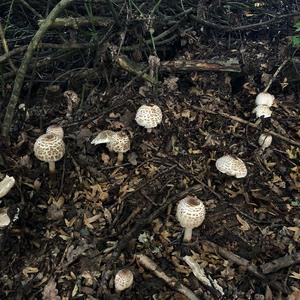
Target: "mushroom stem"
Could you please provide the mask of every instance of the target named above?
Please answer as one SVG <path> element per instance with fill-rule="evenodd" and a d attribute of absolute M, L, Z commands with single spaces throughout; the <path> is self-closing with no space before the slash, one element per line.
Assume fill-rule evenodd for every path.
<path fill-rule="evenodd" d="M 147 128 L 147 132 L 150 133 L 152 132 L 152 128 Z"/>
<path fill-rule="evenodd" d="M 123 161 L 124 156 L 122 152 L 118 152 L 117 160 L 117 164 L 121 164 Z"/>
<path fill-rule="evenodd" d="M 184 233 L 183 241 L 186 242 L 190 242 L 192 237 L 192 230 L 194 229 L 190 228 L 185 228 Z"/>
<path fill-rule="evenodd" d="M 50 161 L 49 164 L 49 171 L 50 175 L 54 175 L 56 171 L 55 164 L 55 162 L 54 161 Z"/>

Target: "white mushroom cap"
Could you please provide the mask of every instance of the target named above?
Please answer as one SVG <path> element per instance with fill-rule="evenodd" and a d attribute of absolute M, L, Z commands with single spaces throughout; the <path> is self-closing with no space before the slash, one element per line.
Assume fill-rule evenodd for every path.
<path fill-rule="evenodd" d="M 260 135 L 258 141 L 259 144 L 263 150 L 267 148 L 271 145 L 272 141 L 272 137 L 271 135 L 265 134 L 264 133 Z"/>
<path fill-rule="evenodd" d="M 139 125 L 144 127 L 148 129 L 155 128 L 156 126 L 162 122 L 162 113 L 160 108 L 156 105 L 142 105 L 137 111 L 135 119 L 138 124 Z"/>
<path fill-rule="evenodd" d="M 58 136 L 52 133 L 48 133 L 41 135 L 36 141 L 34 145 L 34 153 L 37 158 L 42 161 L 49 162 L 55 162 L 59 160 L 64 156 L 65 150 L 65 145 L 62 139 Z"/>
<path fill-rule="evenodd" d="M 257 95 L 255 102 L 257 106 L 261 105 L 265 105 L 269 107 L 271 107 L 273 105 L 275 98 L 274 96 L 270 94 L 265 92 L 262 92 Z"/>
<path fill-rule="evenodd" d="M 126 152 L 130 150 L 130 140 L 128 135 L 124 132 L 116 132 L 118 133 L 114 133 L 114 134 L 111 138 L 110 142 L 107 143 L 107 146 L 110 151 L 113 151 L 118 153 L 122 153 Z"/>
<path fill-rule="evenodd" d="M 5 209 L 0 209 L 0 228 L 2 228 L 8 226 L 10 223 L 10 218 L 7 213 L 7 209 L 3 208 Z"/>
<path fill-rule="evenodd" d="M 197 227 L 201 225 L 203 222 L 205 218 L 205 207 L 202 201 L 196 197 L 190 196 L 188 196 L 183 199 L 179 201 L 177 208 L 176 216 L 178 220 L 182 227 L 192 229 Z"/>
<path fill-rule="evenodd" d="M 262 117 L 267 118 L 271 117 L 272 113 L 272 112 L 268 106 L 264 105 L 258 105 L 258 107 L 257 105 L 253 111 L 253 113 L 256 113 L 256 117 L 258 118 Z"/>
<path fill-rule="evenodd" d="M 64 132 L 63 128 L 59 125 L 53 124 L 48 127 L 47 126 L 46 133 L 52 133 L 56 135 L 62 139 L 64 138 Z"/>
<path fill-rule="evenodd" d="M 109 143 L 114 135 L 116 133 L 110 130 L 102 130 L 91 142 L 91 144 L 96 144 L 94 145 L 105 143 Z"/>
<path fill-rule="evenodd" d="M 216 164 L 215 162 L 216 167 L 220 172 L 230 176 L 234 176 L 237 178 L 242 178 L 246 176 L 247 174 L 247 169 L 245 164 L 241 159 L 232 157 L 233 156 L 227 155 L 216 160 Z"/>
<path fill-rule="evenodd" d="M 118 271 L 116 275 L 114 280 L 115 288 L 116 292 L 120 292 L 130 287 L 133 283 L 133 278 L 134 280 L 133 273 L 128 269 L 123 269 L 119 271 Z"/>
<path fill-rule="evenodd" d="M 4 197 L 11 189 L 14 185 L 15 183 L 15 181 L 14 177 L 9 177 L 11 176 L 6 175 L 4 179 L 1 181 L 0 182 L 0 198 Z"/>

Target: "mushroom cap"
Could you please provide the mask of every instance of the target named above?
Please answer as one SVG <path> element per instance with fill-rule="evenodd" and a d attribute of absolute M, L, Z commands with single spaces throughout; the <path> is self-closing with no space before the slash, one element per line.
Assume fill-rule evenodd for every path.
<path fill-rule="evenodd" d="M 190 196 L 188 196 L 183 199 L 179 201 L 177 208 L 176 216 L 182 227 L 186 228 L 190 228 L 192 229 L 197 227 L 201 225 L 203 222 L 205 218 L 205 207 L 202 201 L 196 197 Z"/>
<path fill-rule="evenodd" d="M 271 117 L 272 113 L 272 112 L 269 107 L 270 106 L 262 105 L 258 105 L 258 107 L 257 105 L 253 111 L 253 113 L 256 113 L 256 117 L 258 118 L 262 117 L 267 118 Z"/>
<path fill-rule="evenodd" d="M 107 144 L 108 149 L 111 151 L 117 152 L 118 153 L 122 153 L 126 152 L 130 150 L 130 141 L 129 137 L 126 133 L 121 131 L 122 132 L 118 132 L 114 133 L 110 140 Z"/>
<path fill-rule="evenodd" d="M 115 276 L 114 282 L 115 286 L 115 289 L 118 291 L 122 291 L 128 288 L 132 285 L 134 277 L 133 278 L 133 273 L 128 269 L 120 269 Z"/>
<path fill-rule="evenodd" d="M 15 181 L 14 177 L 9 177 L 11 176 L 6 175 L 4 179 L 1 181 L 0 182 L 0 198 L 4 197 L 11 189 L 14 185 L 15 183 Z"/>
<path fill-rule="evenodd" d="M 37 158 L 42 161 L 49 162 L 54 162 L 59 160 L 64 156 L 65 150 L 65 145 L 63 140 L 58 136 L 52 133 L 48 133 L 41 135 L 36 141 L 34 145 L 34 153 Z"/>
<path fill-rule="evenodd" d="M 7 209 L 3 208 L 4 209 L 0 209 L 0 228 L 2 228 L 8 226 L 10 223 L 10 218 L 7 213 Z"/>
<path fill-rule="evenodd" d="M 137 111 L 135 119 L 138 124 L 139 125 L 144 127 L 148 129 L 153 128 L 157 127 L 156 126 L 162 122 L 162 112 L 160 108 L 156 105 L 142 105 Z"/>
<path fill-rule="evenodd" d="M 229 155 L 226 155 L 216 160 L 216 164 L 215 162 L 216 167 L 220 172 L 230 176 L 234 176 L 237 178 L 242 178 L 246 176 L 247 174 L 247 169 L 245 164 L 241 159 L 237 158 L 235 158 Z"/>
<path fill-rule="evenodd" d="M 114 135 L 116 133 L 110 130 L 102 130 L 91 142 L 91 144 L 96 144 L 94 145 L 105 143 L 109 143 L 112 139 L 112 138 Z"/>
<path fill-rule="evenodd" d="M 264 133 L 260 135 L 258 141 L 259 144 L 263 150 L 267 148 L 271 145 L 272 141 L 272 137 L 271 135 L 265 134 Z"/>
<path fill-rule="evenodd" d="M 63 129 L 60 125 L 54 124 L 47 127 L 46 132 L 46 133 L 50 133 L 54 134 L 58 136 L 62 139 L 64 138 L 64 131 Z"/>
<path fill-rule="evenodd" d="M 273 105 L 275 98 L 274 96 L 270 94 L 265 92 L 262 92 L 258 94 L 255 100 L 255 104 L 258 106 L 260 105 L 264 105 L 270 107 Z"/>

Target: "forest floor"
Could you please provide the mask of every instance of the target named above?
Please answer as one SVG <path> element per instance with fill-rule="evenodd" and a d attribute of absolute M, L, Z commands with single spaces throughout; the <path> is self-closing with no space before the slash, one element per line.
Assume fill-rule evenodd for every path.
<path fill-rule="evenodd" d="M 11 132 L 11 143 L 0 141 L 0 178 L 6 174 L 15 177 L 16 185 L 2 200 L 0 207 L 9 209 L 9 215 L 14 221 L 1 231 L 0 288 L 0 299 L 160 299 L 187 299 L 179 290 L 179 282 L 191 290 L 198 299 L 300 299 L 300 105 L 299 75 L 296 71 L 297 63 L 289 63 L 300 54 L 291 44 L 294 20 L 287 18 L 268 26 L 257 26 L 253 29 L 227 32 L 184 18 L 181 28 L 176 28 L 176 39 L 155 49 L 161 64 L 175 60 L 217 62 L 229 61 L 241 68 L 230 71 L 204 71 L 176 69 L 157 71 L 158 83 L 153 85 L 132 73 L 127 73 L 120 65 L 108 59 L 106 53 L 112 51 L 113 37 L 100 51 L 80 50 L 70 58 L 56 59 L 41 69 L 37 64 L 50 54 L 44 48 L 39 50 L 29 77 L 26 77 Z M 66 155 L 58 162 L 55 183 L 49 184 L 48 164 L 35 159 L 33 151 L 34 142 L 50 124 L 60 124 L 65 130 Z M 176 203 L 186 195 L 195 195 L 205 203 L 206 218 L 202 225 L 194 229 L 191 243 L 182 243 L 183 230 L 176 218 Z M 116 165 L 117 154 L 109 151 L 105 145 L 92 145 L 91 140 L 102 130 L 124 131 L 130 136 L 131 146 L 121 165 Z M 135 113 L 142 104 L 157 104 L 163 112 L 163 122 L 149 133 L 135 122 Z M 215 166 L 216 159 L 226 154 L 237 156 L 245 162 L 248 172 L 247 177 L 238 179 L 220 173 Z M 271 118 L 257 119 L 252 112 L 255 107 L 255 97 L 271 82 L 268 92 L 276 96 Z M 2 100 L 0 104 L 0 116 L 2 121 L 14 82 L 9 63 L 6 59 L 3 68 Z M 134 284 L 118 296 L 114 291 L 113 280 L 117 270 L 128 268 L 134 273 Z M 118 50 L 136 64 L 143 62 L 147 65 L 146 50 L 129 52 L 127 48 L 136 41 L 132 38 L 136 23 Z M 138 262 L 136 258 L 140 253 L 154 260 L 160 270 L 178 282 L 172 287 Z M 245 24 L 257 23 L 262 15 L 249 9 L 251 1 L 245 1 L 249 8 L 232 10 L 232 20 L 238 20 L 241 15 L 246 18 Z M 67 101 L 63 94 L 67 90 L 74 90 L 80 98 L 80 105 L 67 117 Z M 207 282 L 200 282 L 183 258 L 189 256 L 204 270 Z M 263 151 L 258 143 L 259 134 L 267 132 L 273 136 L 272 145 Z M 284 14 L 282 7 L 272 7 L 265 1 L 264 11 Z M 81 68 L 80 63 L 98 54 L 98 60 Z M 14 10 L 10 22 L 18 23 L 20 18 Z M 248 21 L 246 13 L 258 16 L 253 22 Z M 286 6 L 286 12 L 291 13 L 295 7 L 290 0 L 291 7 Z M 76 29 L 65 33 L 76 39 Z M 23 55 L 12 60 L 17 66 Z M 213 13 L 210 5 L 207 9 L 207 16 Z M 167 28 L 156 29 L 158 35 Z"/>

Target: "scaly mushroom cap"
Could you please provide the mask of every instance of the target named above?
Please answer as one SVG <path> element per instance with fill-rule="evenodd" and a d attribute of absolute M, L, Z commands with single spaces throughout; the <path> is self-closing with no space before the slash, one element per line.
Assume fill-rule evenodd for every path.
<path fill-rule="evenodd" d="M 59 160 L 64 156 L 65 150 L 65 145 L 62 139 L 60 138 L 56 135 L 52 133 L 46 133 L 39 137 L 36 141 L 34 145 L 34 153 L 37 158 L 42 161 L 49 162 L 54 162 Z"/>
<path fill-rule="evenodd" d="M 7 213 L 7 209 L 3 208 L 1 209 L 0 210 L 0 228 L 2 228 L 8 226 L 10 223 L 10 219 Z"/>
<path fill-rule="evenodd" d="M 268 93 L 262 92 L 257 95 L 255 102 L 257 106 L 262 105 L 264 105 L 270 107 L 273 105 L 275 98 L 274 96 Z"/>
<path fill-rule="evenodd" d="M 110 140 L 107 144 L 108 149 L 111 151 L 117 152 L 118 153 L 122 153 L 126 152 L 130 150 L 130 140 L 128 135 L 124 132 L 118 132 L 114 133 Z"/>
<path fill-rule="evenodd" d="M 142 105 L 137 111 L 135 119 L 138 124 L 139 125 L 144 127 L 148 129 L 154 128 L 159 124 L 161 123 L 162 119 L 162 113 L 160 108 L 156 105 L 148 106 L 150 105 Z"/>
<path fill-rule="evenodd" d="M 271 145 L 272 141 L 272 136 L 267 134 L 261 134 L 259 137 L 258 142 L 261 147 L 263 150 L 267 148 Z"/>
<path fill-rule="evenodd" d="M 56 135 L 62 139 L 64 138 L 64 132 L 63 128 L 59 125 L 53 124 L 48 127 L 47 126 L 46 133 L 51 133 Z"/>
<path fill-rule="evenodd" d="M 0 198 L 4 197 L 11 189 L 14 185 L 15 184 L 15 180 L 14 177 L 9 177 L 11 176 L 6 175 L 4 179 L 0 182 Z"/>
<path fill-rule="evenodd" d="M 220 172 L 230 176 L 234 176 L 237 178 L 242 178 L 246 176 L 247 174 L 247 169 L 245 164 L 241 159 L 232 157 L 233 156 L 227 155 L 216 160 L 216 164 L 215 162 L 216 167 Z"/>
<path fill-rule="evenodd" d="M 272 113 L 272 112 L 268 106 L 264 105 L 258 105 L 258 107 L 257 105 L 253 111 L 253 113 L 256 113 L 256 117 L 258 118 L 262 117 L 267 118 L 271 117 Z"/>
<path fill-rule="evenodd" d="M 205 207 L 202 201 L 196 197 L 188 196 L 183 199 L 179 201 L 177 208 L 176 216 L 182 227 L 186 228 L 190 228 L 192 229 L 197 227 L 201 225 L 203 222 L 205 218 Z"/>
<path fill-rule="evenodd" d="M 133 278 L 133 273 L 128 269 L 123 269 L 119 271 L 118 271 L 116 275 L 114 280 L 115 288 L 117 292 L 120 292 L 128 288 L 132 285 L 134 277 Z"/>
<path fill-rule="evenodd" d="M 94 145 L 105 143 L 109 143 L 112 139 L 112 138 L 115 134 L 116 133 L 110 130 L 102 130 L 91 142 L 91 144 L 96 144 Z"/>

